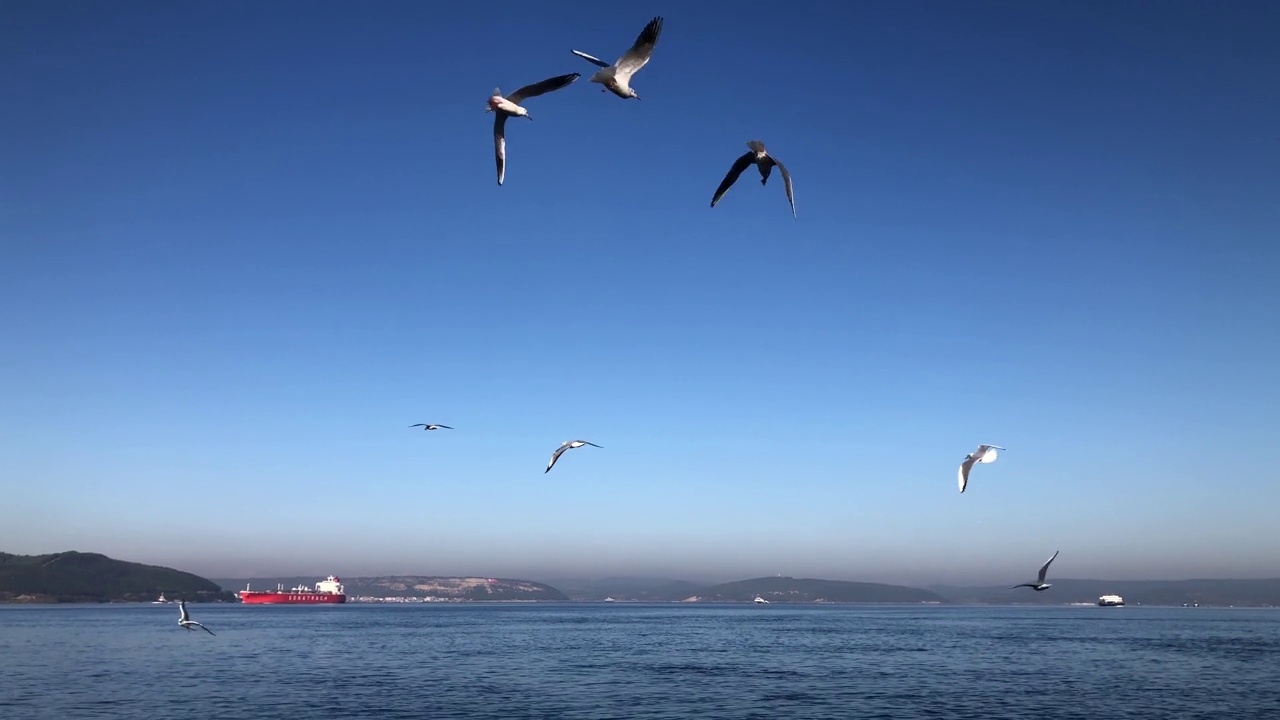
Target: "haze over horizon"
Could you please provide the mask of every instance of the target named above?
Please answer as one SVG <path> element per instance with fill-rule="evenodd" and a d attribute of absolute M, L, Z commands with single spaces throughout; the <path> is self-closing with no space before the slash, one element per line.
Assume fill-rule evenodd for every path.
<path fill-rule="evenodd" d="M 430 6 L 413 3 L 87 4 L 17 1 L 0 7 L 0 95 L 0 307 L 0 550 L 28 555 L 77 549 L 219 577 L 417 574 L 558 578 L 624 575 L 719 581 L 776 574 L 918 585 L 1023 582 L 1055 551 L 1061 579 L 1280 578 L 1280 483 L 1273 457 L 1280 420 L 1280 96 L 1266 89 L 1280 76 L 1280 7 L 1272 4 L 764 3 L 637 7 L 572 1 L 552 15 L 532 4 Z M 643 102 L 601 94 L 574 48 L 613 60 L 655 14 L 666 18 L 652 61 L 633 80 Z M 508 123 L 507 183 L 495 185 L 488 93 L 577 70 L 579 82 L 527 103 L 535 122 Z M 707 207 L 720 178 L 756 137 L 794 174 L 798 219 L 792 219 L 780 182 L 745 175 L 714 209 Z M 956 466 L 981 442 L 1009 448 L 957 493 Z M 551 451 L 573 437 L 602 445 L 572 450 L 544 475 Z M 423 433 L 419 421 L 456 428 Z"/>

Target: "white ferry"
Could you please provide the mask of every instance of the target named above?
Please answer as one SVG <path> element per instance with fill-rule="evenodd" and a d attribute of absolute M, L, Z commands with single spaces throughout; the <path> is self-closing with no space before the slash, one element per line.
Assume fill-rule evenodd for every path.
<path fill-rule="evenodd" d="M 1124 600 L 1121 596 L 1113 594 L 1100 596 L 1097 603 L 1100 606 L 1122 606 L 1125 604 Z"/>

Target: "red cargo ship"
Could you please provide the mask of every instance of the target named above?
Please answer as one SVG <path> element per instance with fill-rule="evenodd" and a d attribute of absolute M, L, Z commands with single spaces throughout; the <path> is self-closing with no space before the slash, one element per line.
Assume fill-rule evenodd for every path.
<path fill-rule="evenodd" d="M 245 590 L 239 593 L 241 601 L 248 604 L 322 604 L 345 603 L 344 589 L 338 577 L 330 575 L 323 581 L 317 582 L 314 589 L 302 585 L 286 591 L 281 584 L 276 591 L 251 591 L 247 585 Z"/>

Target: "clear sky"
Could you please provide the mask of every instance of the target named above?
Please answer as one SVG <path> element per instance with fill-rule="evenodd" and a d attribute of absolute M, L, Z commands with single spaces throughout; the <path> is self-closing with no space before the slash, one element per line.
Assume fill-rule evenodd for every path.
<path fill-rule="evenodd" d="M 1243 2 L 707 2 L 644 6 L 603 3 L 70 2 L 5 0 L 0 18 L 0 550 L 25 554 L 80 549 L 217 576 L 413 573 L 551 577 L 632 574 L 720 580 L 772 574 L 911 583 L 1024 581 L 1056 549 L 1058 577 L 1255 577 L 1280 575 L 1280 93 L 1280 5 Z M 495 185 L 488 93 L 577 70 L 577 84 L 526 103 L 536 120 L 509 122 L 507 184 Z M 666 19 L 652 62 L 633 79 L 642 102 L 601 93 L 575 48 L 613 61 L 655 14 Z M 794 174 L 798 220 L 791 217 L 777 172 L 764 189 L 750 170 L 713 210 L 713 189 L 751 138 L 761 138 Z M 956 466 L 980 442 L 1009 448 L 957 493 Z M 558 443 L 578 437 L 604 446 L 569 451 L 548 475 L 542 471 Z M 429 433 L 407 427 L 421 421 L 456 427 Z"/>

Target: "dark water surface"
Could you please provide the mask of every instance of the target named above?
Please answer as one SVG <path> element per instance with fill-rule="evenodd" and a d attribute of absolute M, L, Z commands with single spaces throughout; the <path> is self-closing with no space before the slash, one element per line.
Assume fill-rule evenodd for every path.
<path fill-rule="evenodd" d="M 192 605 L 193 618 L 206 623 L 217 636 L 180 630 L 175 606 L 0 606 L 0 719 L 39 718 L 263 718 L 973 718 L 1280 718 L 1280 610 L 1052 607 L 655 605 L 619 604 L 449 604 L 310 606 Z"/>

